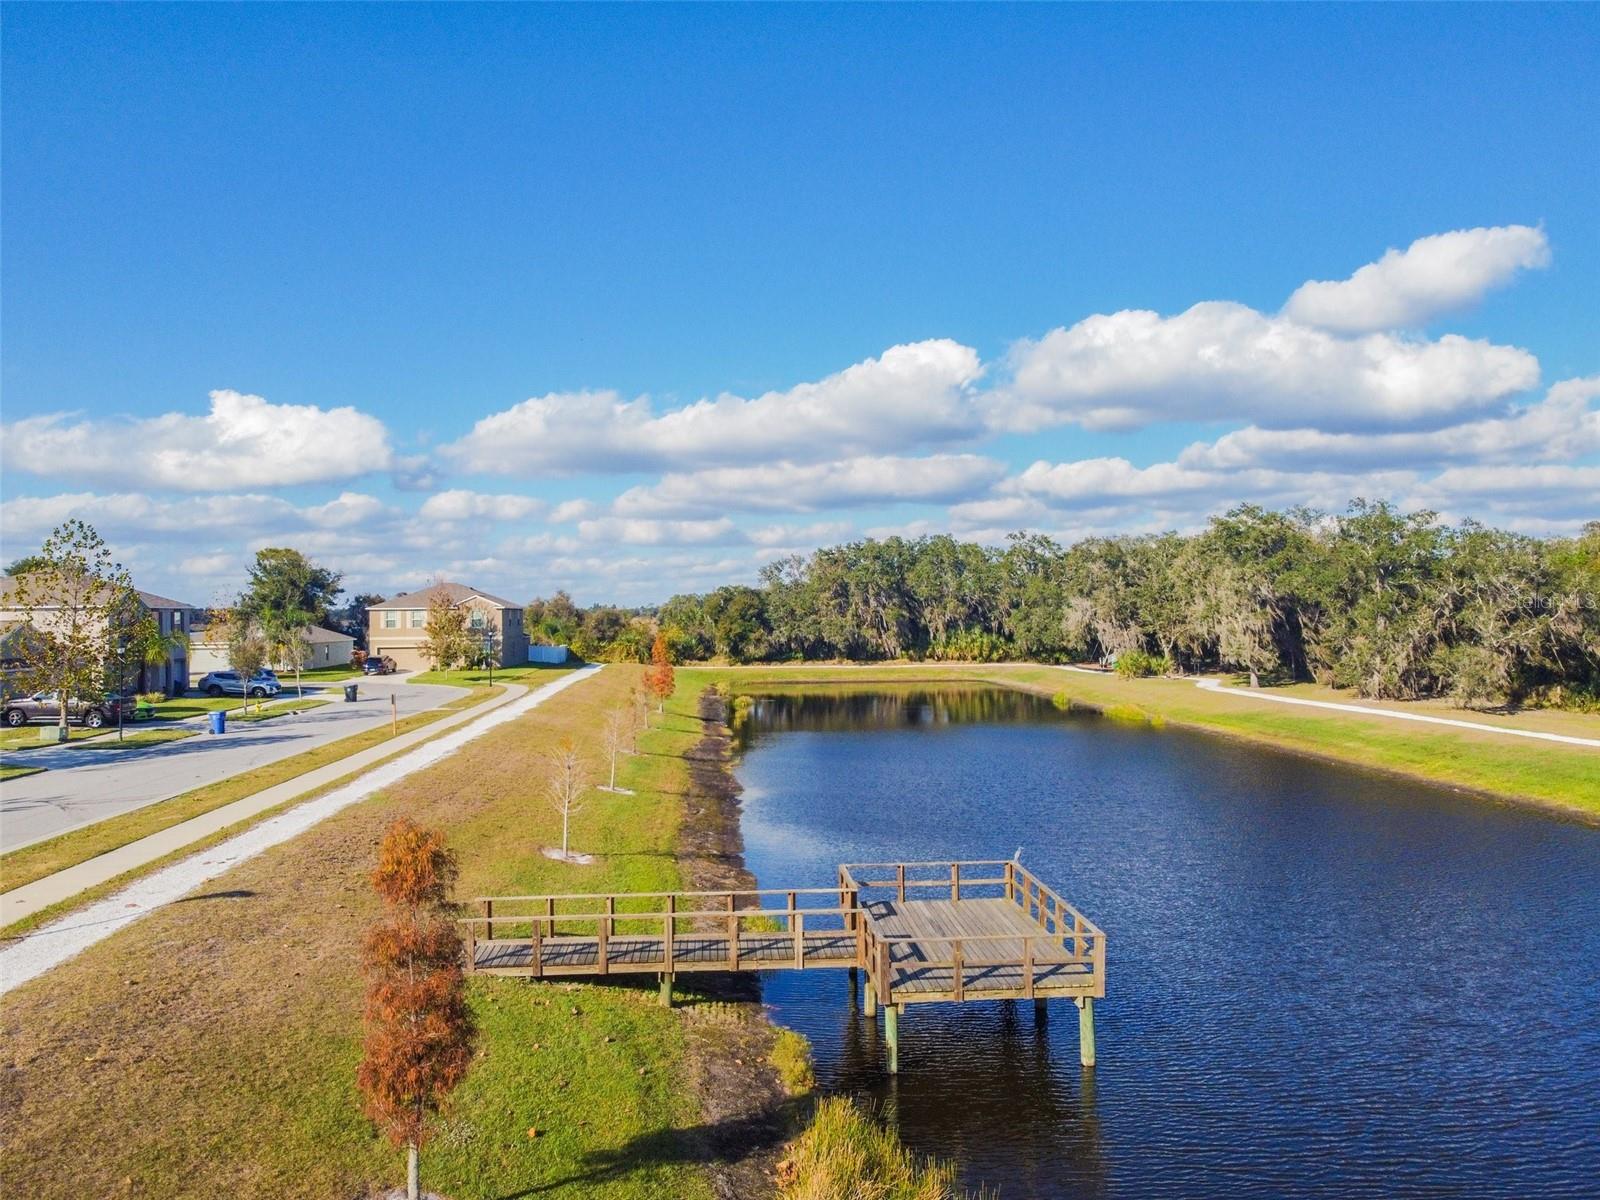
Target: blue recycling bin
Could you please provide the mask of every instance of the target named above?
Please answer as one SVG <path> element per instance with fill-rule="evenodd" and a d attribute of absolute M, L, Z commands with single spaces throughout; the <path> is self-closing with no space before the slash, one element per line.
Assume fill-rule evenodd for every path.
<path fill-rule="evenodd" d="M 209 729 L 212 734 L 223 734 L 226 730 L 226 715 L 224 711 L 219 710 L 209 713 Z"/>

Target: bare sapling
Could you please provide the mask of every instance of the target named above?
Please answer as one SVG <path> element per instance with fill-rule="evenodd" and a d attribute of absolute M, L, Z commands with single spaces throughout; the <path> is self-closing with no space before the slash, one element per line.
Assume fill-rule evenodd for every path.
<path fill-rule="evenodd" d="M 616 708 L 609 711 L 602 727 L 602 746 L 609 760 L 609 783 L 598 790 L 625 795 L 635 794 L 632 790 L 618 787 L 616 779 L 618 757 L 625 752 L 632 730 L 633 715 L 628 709 Z"/>
<path fill-rule="evenodd" d="M 583 807 L 583 798 L 590 786 L 588 766 L 571 737 L 563 737 L 545 756 L 545 770 L 544 789 L 546 797 L 562 820 L 562 838 L 559 853 L 549 855 L 565 862 L 588 862 L 588 856 L 574 855 L 570 849 L 570 818 Z"/>

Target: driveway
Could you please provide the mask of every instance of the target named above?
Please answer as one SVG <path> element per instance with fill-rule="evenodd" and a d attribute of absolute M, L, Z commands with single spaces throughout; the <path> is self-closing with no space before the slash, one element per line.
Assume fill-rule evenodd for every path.
<path fill-rule="evenodd" d="M 178 741 L 130 750 L 88 749 L 73 746 L 33 749 L 11 760 L 46 767 L 46 771 L 0 783 L 0 849 L 10 850 L 111 817 L 389 723 L 392 695 L 402 716 L 433 709 L 467 693 L 462 687 L 410 684 L 402 678 L 376 677 L 359 680 L 360 700 L 349 704 L 338 698 L 321 707 L 256 723 L 230 723 L 226 735 L 203 734 Z M 320 694 L 342 698 L 342 687 L 335 685 Z M 191 719 L 203 728 L 206 717 Z"/>

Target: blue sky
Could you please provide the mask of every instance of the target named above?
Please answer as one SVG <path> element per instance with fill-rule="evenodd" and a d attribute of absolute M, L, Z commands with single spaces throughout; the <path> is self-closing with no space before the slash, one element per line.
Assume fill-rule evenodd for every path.
<path fill-rule="evenodd" d="M 1061 535 L 1192 527 L 1236 500 L 1330 505 L 1375 494 L 1533 532 L 1565 532 L 1600 514 L 1600 84 L 1600 16 L 1592 6 L 975 7 L 9 6 L 4 17 L 2 534 L 10 558 L 67 514 L 93 520 L 151 588 L 207 603 L 236 587 L 255 547 L 298 544 L 366 588 L 390 594 L 440 573 L 523 597 L 567 586 L 581 599 L 638 602 L 752 576 L 772 556 L 870 532 L 949 530 L 985 542 L 1022 527 Z"/>

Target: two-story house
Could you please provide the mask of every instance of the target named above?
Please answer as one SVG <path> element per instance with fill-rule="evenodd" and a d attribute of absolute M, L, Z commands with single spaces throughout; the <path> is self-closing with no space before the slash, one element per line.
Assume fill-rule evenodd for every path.
<path fill-rule="evenodd" d="M 528 638 L 524 628 L 522 606 L 460 583 L 442 582 L 412 593 L 399 595 L 367 609 L 367 643 L 370 654 L 393 659 L 400 670 L 428 670 L 432 665 L 422 653 L 430 605 L 441 596 L 467 609 L 470 629 L 493 632 L 497 666 L 525 665 L 528 660 Z"/>
<path fill-rule="evenodd" d="M 163 660 L 142 665 L 132 686 L 138 692 L 164 692 L 171 695 L 181 695 L 189 685 L 189 631 L 200 610 L 193 605 L 135 588 L 140 605 L 154 616 L 168 645 Z M 11 627 L 25 622 L 29 617 L 47 627 L 50 620 L 51 605 L 35 604 L 31 614 L 18 606 L 17 580 L 8 575 L 0 577 L 0 627 L 6 627 L 8 641 L 16 639 Z"/>

